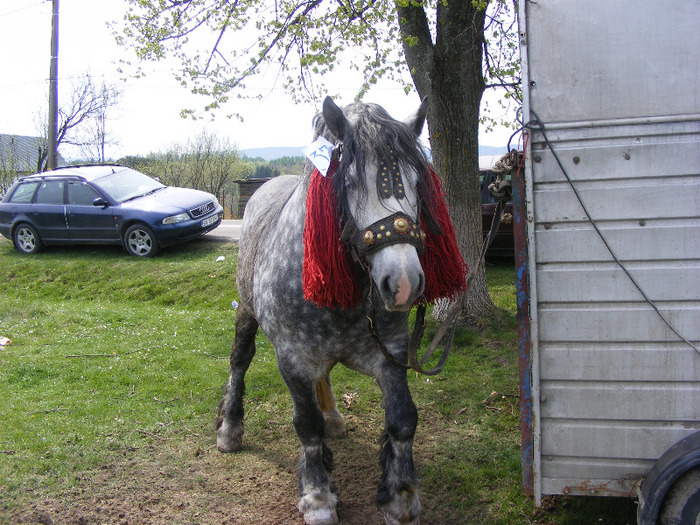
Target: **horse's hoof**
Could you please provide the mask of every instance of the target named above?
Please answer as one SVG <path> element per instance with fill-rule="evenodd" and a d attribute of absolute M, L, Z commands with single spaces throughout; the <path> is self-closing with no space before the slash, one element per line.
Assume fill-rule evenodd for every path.
<path fill-rule="evenodd" d="M 389 515 L 389 513 L 385 511 L 384 513 L 384 517 L 386 525 L 420 525 L 420 518 L 418 515 L 415 519 L 411 519 L 409 516 L 397 517 L 399 518 Z"/>
<path fill-rule="evenodd" d="M 243 448 L 243 444 L 242 440 L 243 434 L 243 425 L 232 426 L 224 420 L 221 425 L 217 430 L 216 440 L 217 448 L 220 452 L 227 453 L 239 451 Z"/>
<path fill-rule="evenodd" d="M 338 525 L 338 520 L 336 510 L 337 498 L 334 494 L 327 490 L 325 491 L 315 491 L 315 493 L 307 494 L 300 499 L 298 507 L 304 518 L 305 525 Z"/>
<path fill-rule="evenodd" d="M 395 496 L 394 500 L 383 507 L 384 517 L 386 525 L 420 525 L 420 515 L 421 507 L 418 489 L 412 489 L 403 491 Z"/>
<path fill-rule="evenodd" d="M 315 509 L 304 514 L 304 523 L 307 525 L 336 525 L 339 523 L 335 509 Z"/>

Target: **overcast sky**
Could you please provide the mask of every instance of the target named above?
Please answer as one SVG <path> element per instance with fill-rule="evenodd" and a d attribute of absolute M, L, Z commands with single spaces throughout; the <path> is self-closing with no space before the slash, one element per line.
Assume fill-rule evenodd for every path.
<path fill-rule="evenodd" d="M 241 149 L 277 146 L 305 146 L 311 142 L 311 120 L 317 109 L 312 105 L 294 105 L 289 97 L 281 91 L 270 92 L 264 85 L 257 88 L 266 96 L 261 100 L 236 101 L 236 110 L 245 117 L 244 123 L 226 118 L 223 110 L 216 120 L 195 122 L 179 117 L 180 110 L 187 107 L 202 108 L 207 99 L 193 95 L 174 80 L 172 73 L 178 64 L 163 62 L 144 65 L 146 78 L 123 81 L 117 70 L 117 61 L 125 56 L 126 51 L 118 47 L 106 22 L 121 19 L 126 9 L 125 0 L 60 0 L 59 33 L 59 100 L 70 92 L 73 80 L 89 71 L 96 83 L 112 83 L 122 90 L 119 106 L 109 114 L 108 131 L 119 144 L 107 148 L 107 156 L 115 159 L 121 156 L 163 151 L 173 144 L 183 144 L 205 129 L 227 139 Z M 0 5 L 0 47 L 3 51 L 0 73 L 0 133 L 39 136 L 38 117 L 48 107 L 48 88 L 52 0 L 1 0 Z M 417 94 L 405 95 L 400 87 L 388 84 L 374 89 L 363 100 L 382 104 L 395 118 L 404 119 L 414 112 L 419 102 Z M 343 84 L 349 74 L 340 76 L 329 88 L 342 97 L 335 101 L 342 105 L 350 102 L 358 87 L 356 83 Z M 491 133 L 481 133 L 481 145 L 505 146 L 511 131 L 502 129 Z"/>

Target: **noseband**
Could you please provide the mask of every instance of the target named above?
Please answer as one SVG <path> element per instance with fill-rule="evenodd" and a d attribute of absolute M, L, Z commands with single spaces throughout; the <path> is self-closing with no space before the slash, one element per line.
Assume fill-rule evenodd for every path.
<path fill-rule="evenodd" d="M 395 213 L 373 223 L 364 229 L 359 229 L 352 218 L 347 221 L 340 240 L 350 247 L 352 253 L 361 260 L 372 252 L 387 246 L 400 243 L 407 243 L 412 245 L 417 249 L 419 256 L 424 250 L 424 243 L 426 235 L 415 221 L 403 213 Z"/>

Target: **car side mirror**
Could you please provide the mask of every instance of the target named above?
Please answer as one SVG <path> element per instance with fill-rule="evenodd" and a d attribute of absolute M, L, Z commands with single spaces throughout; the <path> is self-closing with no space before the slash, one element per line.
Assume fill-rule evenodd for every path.
<path fill-rule="evenodd" d="M 109 207 L 109 203 L 103 198 L 99 197 L 93 200 L 93 206 L 100 206 L 104 208 Z"/>

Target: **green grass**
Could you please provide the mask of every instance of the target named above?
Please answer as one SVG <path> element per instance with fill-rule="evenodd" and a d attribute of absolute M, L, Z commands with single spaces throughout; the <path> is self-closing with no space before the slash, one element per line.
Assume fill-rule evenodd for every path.
<path fill-rule="evenodd" d="M 9 241 L 0 241 L 0 282 L 4 283 L 0 311 L 0 335 L 13 341 L 0 349 L 0 515 L 36 497 L 56 496 L 81 485 L 84 472 L 145 453 L 143 444 L 167 440 L 169 448 L 185 447 L 186 436 L 203 434 L 199 441 L 211 447 L 213 418 L 228 371 L 227 360 L 233 333 L 237 246 L 204 240 L 164 250 L 158 258 L 144 260 L 126 256 L 117 248 L 80 247 L 49 250 L 28 258 L 15 252 Z M 520 451 L 514 277 L 512 261 L 488 264 L 487 271 L 492 297 L 499 310 L 481 331 L 458 331 L 452 354 L 442 374 L 433 378 L 408 374 L 421 419 L 415 452 L 423 483 L 425 505 L 447 505 L 470 524 L 543 523 L 569 525 L 589 523 L 634 523 L 633 502 L 596 498 L 554 498 L 545 509 L 535 509 L 520 489 Z M 264 336 L 258 335 L 258 353 L 247 377 L 246 435 L 263 435 L 274 443 L 281 428 L 291 423 L 291 402 L 276 368 L 273 349 Z M 338 366 L 332 376 L 336 393 L 352 395 L 345 411 L 382 422 L 381 394 L 372 380 Z"/>
<path fill-rule="evenodd" d="M 234 311 L 230 302 L 235 299 L 235 250 L 232 244 L 221 249 L 205 244 L 195 251 L 180 249 L 165 251 L 160 259 L 139 260 L 125 256 L 119 250 L 88 248 L 55 249 L 27 258 L 13 251 L 8 241 L 0 245 L 4 308 L 0 312 L 0 335 L 10 338 L 13 343 L 0 351 L 0 416 L 4 422 L 0 437 L 2 473 L 0 484 L 11 490 L 38 482 L 52 484 L 74 472 L 93 467 L 109 454 L 111 444 L 117 442 L 129 446 L 143 439 L 143 431 L 159 435 L 176 422 L 183 427 L 200 425 L 201 418 L 215 406 L 227 370 L 212 355 L 225 357 L 230 347 Z M 219 252 L 227 256 L 224 262 L 215 262 Z M 36 468 L 27 468 L 27 462 L 38 461 Z M 51 471 L 51 480 L 42 477 Z"/>

